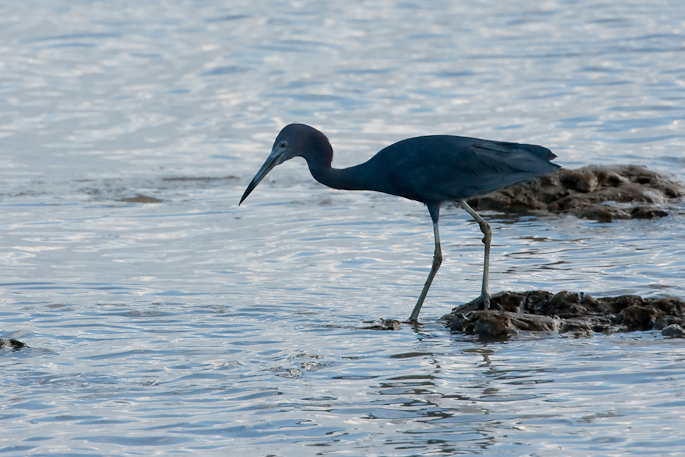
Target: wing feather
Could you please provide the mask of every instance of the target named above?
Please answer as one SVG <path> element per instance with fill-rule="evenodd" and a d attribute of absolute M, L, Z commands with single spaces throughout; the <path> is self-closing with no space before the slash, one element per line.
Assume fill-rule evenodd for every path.
<path fill-rule="evenodd" d="M 385 158 L 385 166 L 390 169 L 390 179 L 396 190 L 392 193 L 421 201 L 441 201 L 466 198 L 487 193 L 530 178 L 555 171 L 559 166 L 549 162 L 555 155 L 544 147 L 532 145 L 500 142 L 453 136 L 431 136 L 427 137 L 410 138 L 391 145 L 380 152 Z"/>

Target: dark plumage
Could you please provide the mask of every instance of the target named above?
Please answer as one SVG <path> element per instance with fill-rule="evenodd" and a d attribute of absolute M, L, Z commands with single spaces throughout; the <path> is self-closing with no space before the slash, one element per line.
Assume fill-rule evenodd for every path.
<path fill-rule="evenodd" d="M 282 129 L 274 143 L 271 154 L 246 189 L 240 201 L 241 204 L 272 168 L 298 155 L 306 160 L 312 175 L 317 181 L 332 188 L 348 190 L 372 190 L 426 203 L 433 222 L 435 239 L 435 251 L 432 269 L 410 318 L 415 323 L 431 283 L 442 261 L 438 228 L 440 204 L 445 201 L 457 201 L 479 224 L 484 234 L 485 252 L 483 284 L 479 301 L 486 310 L 489 305 L 489 295 L 487 291 L 491 230 L 488 224 L 465 203 L 464 199 L 490 192 L 533 177 L 553 172 L 560 167 L 550 162 L 555 156 L 549 149 L 534 145 L 500 142 L 464 137 L 444 135 L 426 136 L 405 139 L 383 149 L 365 163 L 344 169 L 332 169 L 333 150 L 326 136 L 318 130 L 304 124 L 290 124 Z"/>

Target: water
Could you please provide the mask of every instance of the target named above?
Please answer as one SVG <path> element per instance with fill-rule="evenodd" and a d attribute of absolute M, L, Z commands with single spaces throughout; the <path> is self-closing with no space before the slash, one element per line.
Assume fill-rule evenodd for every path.
<path fill-rule="evenodd" d="M 523 335 L 507 343 L 449 334 L 436 319 L 479 293 L 482 250 L 478 228 L 462 210 L 446 209 L 441 217 L 444 261 L 422 312 L 422 327 L 386 332 L 363 329 L 376 319 L 408 317 L 430 266 L 433 236 L 427 211 L 419 204 L 384 195 L 333 191 L 313 182 L 301 160 L 283 164 L 238 208 L 239 196 L 270 150 L 276 132 L 288 122 L 304 122 L 323 129 L 335 146 L 337 167 L 359 163 L 390 142 L 418 134 L 447 133 L 543 144 L 557 153 L 562 166 L 634 163 L 684 178 L 685 65 L 682 60 L 685 13 L 679 1 L 434 2 L 161 2 L 28 1 L 0 5 L 0 323 L 0 336 L 20 338 L 30 349 L 0 352 L 0 455 L 386 455 L 680 455 L 685 445 L 682 410 L 685 405 L 684 341 L 665 339 L 655 331 L 577 339 Z M 486 213 L 493 226 L 491 290 L 566 289 L 594 294 L 684 295 L 685 241 L 682 205 L 676 205 L 665 219 L 604 224 L 562 216 L 513 218 Z M 158 203 L 127 203 L 138 194 L 158 199 Z"/>

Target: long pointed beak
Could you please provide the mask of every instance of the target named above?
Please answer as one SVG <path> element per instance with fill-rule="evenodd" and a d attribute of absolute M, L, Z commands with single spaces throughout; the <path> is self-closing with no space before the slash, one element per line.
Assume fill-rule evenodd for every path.
<path fill-rule="evenodd" d="M 261 181 L 274 167 L 280 163 L 279 159 L 283 153 L 277 153 L 276 149 L 273 149 L 270 155 L 260 169 L 256 174 L 246 189 L 240 201 L 239 206 L 256 187 Z"/>

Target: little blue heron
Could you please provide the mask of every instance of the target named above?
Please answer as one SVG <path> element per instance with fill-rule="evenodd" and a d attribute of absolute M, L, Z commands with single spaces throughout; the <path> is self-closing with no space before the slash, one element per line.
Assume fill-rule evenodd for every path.
<path fill-rule="evenodd" d="M 553 172 L 561 167 L 549 161 L 557 157 L 549 149 L 535 145 L 521 144 L 445 135 L 423 136 L 402 140 L 383 149 L 365 163 L 344 169 L 332 168 L 333 150 L 327 137 L 315 128 L 302 124 L 290 124 L 282 129 L 275 141 L 270 155 L 251 181 L 240 200 L 240 205 L 274 167 L 297 156 L 306 159 L 311 175 L 319 182 L 334 189 L 353 190 L 370 190 L 398 196 L 424 203 L 427 207 L 432 220 L 435 242 L 435 248 L 432 267 L 409 320 L 417 323 L 419 313 L 433 279 L 442 262 L 438 225 L 440 205 L 446 201 L 456 201 L 477 221 L 484 236 L 485 249 L 482 288 L 477 302 L 478 308 L 489 309 L 490 300 L 488 289 L 489 257 L 492 232 L 490 226 L 463 200 L 484 194 L 533 177 Z"/>

